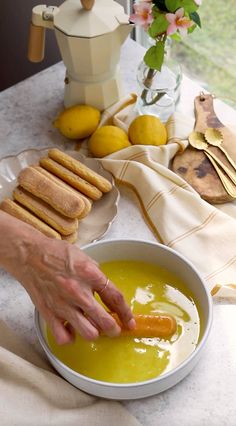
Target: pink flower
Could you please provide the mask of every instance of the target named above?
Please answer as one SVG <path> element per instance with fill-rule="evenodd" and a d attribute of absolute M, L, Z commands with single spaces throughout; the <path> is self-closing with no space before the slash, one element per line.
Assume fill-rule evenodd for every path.
<path fill-rule="evenodd" d="M 200 6 L 202 4 L 202 0 L 195 0 L 193 1 L 197 4 L 196 5 Z"/>
<path fill-rule="evenodd" d="M 189 18 L 184 16 L 184 8 L 179 8 L 174 14 L 170 13 L 166 13 L 166 18 L 167 20 L 170 24 L 167 29 L 167 35 L 175 34 L 174 33 L 178 30 L 182 36 L 186 35 L 187 33 L 187 29 L 193 25 L 193 23 Z"/>
<path fill-rule="evenodd" d="M 144 28 L 145 32 L 146 31 L 153 20 L 152 11 L 152 1 L 148 0 L 144 1 L 142 1 L 138 4 L 134 4 L 133 8 L 134 8 L 135 13 L 130 16 L 130 21 Z"/>

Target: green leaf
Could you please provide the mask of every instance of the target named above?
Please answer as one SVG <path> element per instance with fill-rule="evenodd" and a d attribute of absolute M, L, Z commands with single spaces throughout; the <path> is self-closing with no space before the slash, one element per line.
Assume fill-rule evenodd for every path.
<path fill-rule="evenodd" d="M 199 14 L 197 12 L 193 12 L 189 14 L 190 19 L 193 21 L 201 28 L 201 22 Z"/>
<path fill-rule="evenodd" d="M 157 37 L 157 35 L 164 33 L 167 29 L 169 25 L 169 23 L 166 18 L 164 14 L 160 14 L 160 15 L 156 17 L 152 23 L 149 29 L 149 35 L 153 38 Z"/>
<path fill-rule="evenodd" d="M 188 28 L 188 34 L 194 33 L 193 32 L 196 28 L 196 24 L 192 25 L 192 26 Z"/>
<path fill-rule="evenodd" d="M 185 12 L 190 13 L 195 12 L 198 8 L 194 0 L 165 0 L 165 3 L 167 8 L 170 12 L 174 12 L 178 9 L 180 8 L 184 8 Z"/>
<path fill-rule="evenodd" d="M 155 18 L 161 14 L 163 13 L 155 6 L 153 6 L 152 11 L 152 15 L 154 19 L 157 19 Z"/>
<path fill-rule="evenodd" d="M 180 7 L 182 6 L 179 6 L 180 0 L 165 0 L 165 4 L 167 9 L 168 9 L 169 12 L 174 12 Z"/>
<path fill-rule="evenodd" d="M 148 67 L 160 71 L 164 60 L 164 47 L 165 43 L 163 41 L 159 41 L 156 45 L 148 49 L 144 57 L 144 61 Z"/>
<path fill-rule="evenodd" d="M 181 41 L 182 39 L 180 34 L 176 32 L 177 33 L 175 33 L 169 36 L 174 40 L 177 41 Z"/>
<path fill-rule="evenodd" d="M 184 8 L 185 12 L 191 13 L 197 10 L 198 8 L 198 7 L 195 2 L 194 0 L 180 0 L 181 6 L 182 7 Z"/>
<path fill-rule="evenodd" d="M 161 15 L 162 13 L 164 12 L 162 12 L 155 6 L 153 6 L 152 11 L 152 15 L 155 20 L 159 15 Z"/>

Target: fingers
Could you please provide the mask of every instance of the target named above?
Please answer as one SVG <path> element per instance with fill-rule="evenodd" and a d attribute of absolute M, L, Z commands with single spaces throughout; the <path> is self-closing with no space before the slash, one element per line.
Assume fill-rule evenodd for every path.
<path fill-rule="evenodd" d="M 91 323 L 79 309 L 71 309 L 70 313 L 66 316 L 68 316 L 68 320 L 69 322 L 78 333 L 85 339 L 89 341 L 91 341 L 96 340 L 99 336 L 99 332 L 95 325 Z"/>
<path fill-rule="evenodd" d="M 111 337 L 119 335 L 121 330 L 119 326 L 115 320 L 102 306 L 99 302 L 95 300 L 92 290 L 87 291 L 83 290 L 85 291 L 81 291 L 76 303 L 70 306 L 65 309 L 65 304 L 59 303 L 54 307 L 56 314 L 60 317 L 63 315 L 75 329 L 77 331 L 87 340 L 94 340 L 98 337 L 99 333 L 105 334 Z"/>
<path fill-rule="evenodd" d="M 48 307 L 44 300 L 41 296 L 42 296 L 38 291 L 36 287 L 31 287 L 30 296 L 32 301 L 48 325 L 57 343 L 57 344 L 61 345 L 65 344 L 70 343 L 74 340 L 75 335 L 73 329 L 69 325 L 65 325 L 65 321 L 56 315 L 53 310 Z M 48 296 L 47 300 L 51 299 Z"/>
<path fill-rule="evenodd" d="M 126 327 L 130 329 L 134 329 L 136 325 L 132 312 L 130 308 L 126 302 L 123 295 L 115 286 L 109 279 L 100 291 L 97 291 L 101 299 L 108 308 L 113 312 L 117 313 L 120 319 Z"/>
<path fill-rule="evenodd" d="M 85 313 L 88 318 L 92 323 L 96 325 L 99 330 L 100 334 L 104 334 L 110 337 L 115 337 L 119 335 L 121 331 L 121 330 L 119 326 L 115 320 L 95 299 L 91 308 L 85 310 Z"/>
<path fill-rule="evenodd" d="M 62 345 L 70 343 L 74 340 L 74 334 L 71 328 L 64 325 L 64 323 L 53 315 L 49 314 L 51 315 L 47 318 L 45 318 L 46 321 L 58 345 Z"/>
<path fill-rule="evenodd" d="M 58 319 L 56 316 L 51 313 L 44 315 L 46 321 L 50 329 L 56 340 L 57 344 L 61 345 L 65 344 L 70 343 L 74 340 L 75 336 L 75 331 L 77 331 L 85 340 L 92 341 L 97 339 L 99 335 L 99 332 L 95 324 L 92 324 L 84 315 L 80 310 L 71 309 L 70 314 L 66 315 L 67 317 L 66 321 Z"/>
<path fill-rule="evenodd" d="M 93 290 L 97 292 L 104 303 L 110 310 L 118 314 L 119 317 L 122 322 L 127 328 L 131 329 L 135 328 L 136 324 L 131 310 L 124 298 L 122 294 L 116 287 L 102 272 L 99 268 L 90 268 L 90 267 L 86 270 L 90 272 L 90 277 L 92 278 Z"/>
<path fill-rule="evenodd" d="M 41 312 L 49 326 L 58 344 L 61 345 L 72 342 L 74 339 L 74 330 L 80 334 L 85 340 L 91 341 L 96 340 L 99 336 L 99 334 L 104 334 L 110 337 L 114 337 L 119 335 L 121 330 L 114 318 L 104 309 L 100 303 L 95 300 L 92 291 L 90 295 L 86 295 L 83 300 L 80 307 L 76 306 L 67 306 L 67 308 L 57 300 L 56 304 L 53 309 L 52 307 L 41 310 Z M 116 312 L 127 327 L 131 328 L 132 314 L 122 295 L 114 286 L 109 283 L 111 290 L 108 295 L 106 295 L 107 289 L 103 291 L 101 296 L 103 300 L 108 300 L 107 305 L 113 312 Z M 117 301 L 121 302 L 121 300 L 125 306 L 125 310 L 121 305 L 117 308 Z M 64 320 L 61 320 L 61 318 L 63 314 Z M 67 321 L 67 325 L 65 325 L 65 320 Z"/>
<path fill-rule="evenodd" d="M 125 301 L 122 294 L 111 281 L 107 280 L 107 278 L 99 268 L 97 264 L 81 252 L 73 251 L 71 257 L 69 247 L 66 252 L 59 253 L 56 258 L 57 262 L 57 272 L 52 275 L 52 271 L 49 267 L 49 260 L 45 267 L 43 262 L 43 274 L 37 274 L 34 278 L 34 282 L 32 285 L 32 274 L 31 277 L 31 287 L 30 291 L 32 299 L 39 310 L 46 320 L 53 333 L 58 344 L 70 343 L 73 339 L 72 327 L 77 332 L 86 340 L 96 340 L 100 333 L 105 334 L 111 337 L 119 335 L 121 330 L 119 326 L 115 320 L 94 297 L 94 291 L 98 292 L 102 301 L 112 312 L 116 312 L 124 326 L 131 329 L 135 327 L 135 322 L 131 310 Z M 65 326 L 63 321 L 68 321 L 72 328 L 71 328 Z M 55 269 L 54 264 L 50 266 Z M 63 266 L 63 261 L 67 264 Z"/>

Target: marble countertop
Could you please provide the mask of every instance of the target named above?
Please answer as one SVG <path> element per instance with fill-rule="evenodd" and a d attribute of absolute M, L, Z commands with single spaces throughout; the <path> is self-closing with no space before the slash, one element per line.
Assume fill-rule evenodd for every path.
<path fill-rule="evenodd" d="M 221 303 L 214 304 L 214 314 L 213 325 L 206 349 L 200 361 L 192 372 L 181 382 L 174 387 L 158 395 L 141 400 L 123 402 L 129 411 L 145 426 L 155 426 L 159 425 L 174 426 L 234 426 L 236 421 L 236 311 L 235 304 Z M 73 149 L 73 143 L 69 142 L 58 133 L 56 129 L 52 128 L 51 122 L 63 107 L 63 83 L 65 71 L 63 63 L 59 63 L 0 93 L 0 158 L 10 155 L 14 155 L 30 148 L 42 148 L 55 146 Z M 33 344 L 41 351 L 36 336 L 33 319 L 33 306 L 30 299 L 22 287 L 4 271 L 0 269 L 0 317 L 20 335 Z M 119 238 L 137 238 L 155 241 L 155 237 L 144 221 L 135 195 L 128 188 L 120 187 L 121 198 L 116 219 L 103 239 Z M 131 40 L 127 40 L 122 49 L 121 64 L 121 72 L 126 93 L 136 90 L 136 73 L 137 67 L 143 55 L 143 49 Z M 189 115 L 193 115 L 193 98 L 199 94 L 200 87 L 185 76 L 183 83 L 180 102 L 178 109 Z M 236 123 L 236 112 L 220 101 L 216 101 L 215 108 L 218 116 L 224 123 Z"/>

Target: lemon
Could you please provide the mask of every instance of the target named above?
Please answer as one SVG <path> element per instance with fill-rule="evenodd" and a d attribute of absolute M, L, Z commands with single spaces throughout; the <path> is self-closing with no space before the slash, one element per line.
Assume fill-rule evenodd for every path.
<path fill-rule="evenodd" d="M 67 108 L 59 114 L 58 118 L 53 122 L 54 126 L 66 137 L 70 139 L 82 139 L 87 137 L 91 135 L 96 129 L 99 123 L 100 119 L 100 111 L 92 106 L 84 105 L 76 105 L 71 107 Z"/>
<path fill-rule="evenodd" d="M 129 138 L 132 144 L 145 145 L 164 145 L 167 141 L 167 132 L 165 126 L 160 119 L 154 116 L 148 115 L 139 116 L 133 120 L 129 128 L 128 133 Z"/>
<path fill-rule="evenodd" d="M 106 125 L 97 129 L 93 134 L 90 139 L 88 144 L 90 152 L 96 157 L 103 157 L 112 153 L 118 151 L 131 145 L 129 141 L 128 137 L 124 130 L 115 126 L 110 125 Z"/>

